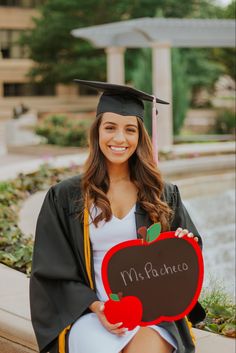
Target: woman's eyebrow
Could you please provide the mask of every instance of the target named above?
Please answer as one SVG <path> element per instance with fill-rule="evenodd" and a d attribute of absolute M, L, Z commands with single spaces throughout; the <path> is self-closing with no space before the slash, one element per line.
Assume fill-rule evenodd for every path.
<path fill-rule="evenodd" d="M 138 126 L 134 124 L 128 124 L 124 126 L 127 127 L 134 127 L 138 129 Z M 117 125 L 117 123 L 113 122 L 107 121 L 103 123 L 104 125 L 107 124 Z"/>
<path fill-rule="evenodd" d="M 127 124 L 126 126 L 128 127 L 129 126 L 133 127 L 138 128 L 138 126 L 134 124 Z"/>
<path fill-rule="evenodd" d="M 106 121 L 102 124 L 106 125 L 104 124 L 110 124 L 117 125 L 115 122 Z"/>

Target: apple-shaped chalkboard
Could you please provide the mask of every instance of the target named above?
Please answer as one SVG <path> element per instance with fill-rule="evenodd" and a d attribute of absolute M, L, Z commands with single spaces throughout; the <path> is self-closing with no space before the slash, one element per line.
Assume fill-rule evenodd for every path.
<path fill-rule="evenodd" d="M 146 232 L 146 239 L 141 239 L 126 241 L 119 244 L 110 249 L 106 254 L 103 260 L 102 267 L 102 279 L 107 295 L 116 294 L 122 295 L 122 297 L 131 296 L 137 297 L 142 302 L 142 318 L 139 325 L 143 326 L 160 323 L 162 321 L 172 321 L 180 319 L 186 316 L 191 310 L 197 302 L 202 287 L 203 277 L 203 261 L 201 249 L 195 240 L 186 236 L 179 238 L 175 236 L 175 232 L 168 232 L 160 233 L 161 228 L 158 222 L 149 228 Z M 140 233 L 144 233 L 144 227 L 141 228 Z"/>

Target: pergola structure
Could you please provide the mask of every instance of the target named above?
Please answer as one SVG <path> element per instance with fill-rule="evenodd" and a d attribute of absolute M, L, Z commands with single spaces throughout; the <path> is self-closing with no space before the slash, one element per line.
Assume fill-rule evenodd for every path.
<path fill-rule="evenodd" d="M 107 81 L 112 83 L 125 84 L 124 55 L 126 48 L 152 48 L 152 80 L 153 94 L 167 101 L 172 102 L 171 54 L 171 47 L 235 47 L 235 20 L 205 19 L 185 19 L 163 18 L 142 18 L 130 20 L 72 30 L 72 35 L 76 37 L 85 39 L 91 42 L 95 47 L 104 48 L 107 55 Z M 159 148 L 167 147 L 171 146 L 173 141 L 172 116 L 172 109 L 171 104 L 167 106 L 158 105 L 159 116 L 162 117 L 158 122 L 158 134 Z"/>

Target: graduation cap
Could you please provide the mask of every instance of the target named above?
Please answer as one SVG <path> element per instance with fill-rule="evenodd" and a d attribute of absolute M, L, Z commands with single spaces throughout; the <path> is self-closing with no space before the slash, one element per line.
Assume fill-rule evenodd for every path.
<path fill-rule="evenodd" d="M 154 96 L 129 86 L 115 84 L 104 82 L 83 80 L 79 79 L 73 80 L 78 83 L 103 92 L 98 103 L 96 115 L 99 116 L 101 113 L 110 112 L 125 116 L 138 116 L 143 122 L 144 114 L 144 106 L 143 101 L 153 102 L 152 117 L 152 137 L 154 157 L 157 162 L 158 153 L 157 148 L 157 114 L 156 103 L 165 104 L 169 104 L 169 103 Z"/>

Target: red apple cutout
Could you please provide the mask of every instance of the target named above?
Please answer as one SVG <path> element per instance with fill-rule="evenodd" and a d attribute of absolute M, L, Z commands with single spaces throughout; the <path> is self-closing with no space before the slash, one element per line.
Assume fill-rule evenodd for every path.
<path fill-rule="evenodd" d="M 135 297 L 142 303 L 142 317 L 138 325 L 143 326 L 159 323 L 163 321 L 173 321 L 178 320 L 188 315 L 198 300 L 202 286 L 204 269 L 202 253 L 198 243 L 192 238 L 185 236 L 181 238 L 176 237 L 174 231 L 168 232 L 160 233 L 161 227 L 158 222 L 149 228 L 146 232 L 146 239 L 141 239 L 126 241 L 119 244 L 110 249 L 106 254 L 103 260 L 102 267 L 102 279 L 107 295 L 122 293 L 123 300 L 127 297 Z M 117 322 L 125 322 L 125 313 L 122 313 Z M 110 309 L 107 309 L 105 314 L 108 318 Z M 142 227 L 140 233 L 144 235 L 144 227 Z M 138 307 L 131 310 L 134 314 Z"/>
<path fill-rule="evenodd" d="M 140 322 L 142 318 L 142 304 L 140 300 L 136 297 L 132 296 L 127 296 L 123 298 L 119 298 L 119 296 L 115 294 L 111 294 L 110 297 L 111 299 L 105 302 L 104 313 L 107 319 L 110 323 L 115 324 L 120 322 L 124 322 L 119 328 L 125 327 L 131 330 L 135 328 Z"/>

